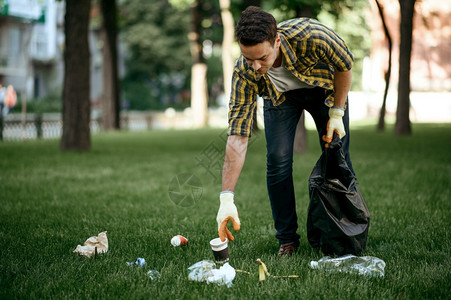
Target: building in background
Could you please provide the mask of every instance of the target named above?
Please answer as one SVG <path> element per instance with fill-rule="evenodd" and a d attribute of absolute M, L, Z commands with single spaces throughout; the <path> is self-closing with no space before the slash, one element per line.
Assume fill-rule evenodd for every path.
<path fill-rule="evenodd" d="M 416 1 L 413 26 L 413 35 L 411 65 L 411 90 L 418 92 L 451 92 L 451 1 L 435 0 Z M 365 90 L 376 91 L 383 91 L 385 84 L 384 75 L 387 69 L 388 59 L 388 45 L 383 29 L 382 24 L 375 1 L 370 1 L 371 7 L 371 17 L 367 19 L 371 30 L 372 45 L 371 56 L 366 65 L 364 84 Z M 393 42 L 391 83 L 390 84 L 391 90 L 396 90 L 398 86 L 399 60 L 399 53 L 403 54 L 403 49 L 399 50 L 400 36 L 400 7 L 398 1 L 386 0 L 378 0 L 384 7 L 385 20 Z"/>
<path fill-rule="evenodd" d="M 10 84 L 14 86 L 20 97 L 25 97 L 29 100 L 48 97 L 61 99 L 64 75 L 64 24 L 65 6 L 64 1 L 48 0 L 0 0 L 0 83 L 5 86 Z M 89 37 L 91 57 L 91 99 L 95 102 L 100 98 L 102 91 L 102 59 L 99 22 L 97 26 L 91 26 Z M 91 15 L 92 18 L 100 18 L 94 5 Z"/>
<path fill-rule="evenodd" d="M 62 37 L 58 35 L 58 27 L 62 26 L 63 16 L 58 14 L 58 8 L 63 5 L 54 1 L 22 0 L 2 0 L 0 6 L 0 81 L 4 84 L 12 84 L 21 96 L 28 99 L 37 98 L 59 92 L 61 84 L 61 49 L 60 45 Z"/>

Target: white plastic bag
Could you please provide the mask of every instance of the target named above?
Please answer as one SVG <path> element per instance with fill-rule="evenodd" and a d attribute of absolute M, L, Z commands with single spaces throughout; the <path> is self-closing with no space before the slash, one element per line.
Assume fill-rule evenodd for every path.
<path fill-rule="evenodd" d="M 188 268 L 189 273 L 188 275 L 188 279 L 194 281 L 211 283 L 215 283 L 219 285 L 225 285 L 228 287 L 232 287 L 232 282 L 235 277 L 236 273 L 235 269 L 228 264 L 230 263 L 226 263 L 218 269 L 215 269 L 216 265 L 213 261 L 207 260 L 203 260 L 193 265 Z"/>

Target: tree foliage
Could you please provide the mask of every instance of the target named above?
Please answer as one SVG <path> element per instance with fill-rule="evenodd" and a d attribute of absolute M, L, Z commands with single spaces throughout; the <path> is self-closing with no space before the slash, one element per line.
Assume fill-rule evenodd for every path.
<path fill-rule="evenodd" d="M 181 90 L 189 73 L 189 68 L 191 63 L 188 38 L 189 24 L 189 13 L 173 6 L 166 0 L 149 1 L 143 0 L 128 0 L 120 3 L 121 38 L 126 46 L 127 55 L 126 64 L 126 74 L 123 80 L 124 99 L 129 100 L 131 109 L 142 109 L 157 108 L 161 106 L 161 100 L 171 102 L 176 96 L 175 92 Z"/>
<path fill-rule="evenodd" d="M 356 0 L 354 1 L 344 0 L 339 3 L 335 0 L 324 3 L 324 8 L 318 16 L 318 18 L 321 22 L 335 30 L 344 40 L 354 55 L 352 90 L 361 90 L 362 84 L 363 59 L 370 55 L 371 46 L 370 31 L 369 27 L 366 21 L 366 10 L 369 9 L 369 4 L 367 0 Z"/>
<path fill-rule="evenodd" d="M 122 39 L 127 47 L 129 56 L 126 65 L 127 72 L 123 82 L 125 98 L 130 101 L 132 109 L 138 109 L 161 108 L 168 105 L 175 106 L 189 106 L 187 97 L 182 104 L 183 99 L 180 95 L 183 90 L 189 90 L 190 82 L 190 73 L 192 61 L 189 45 L 190 15 L 190 8 L 191 0 L 156 0 L 152 1 L 142 0 L 126 0 L 120 4 L 120 10 Z M 202 20 L 201 41 L 210 40 L 214 43 L 222 43 L 222 31 L 219 4 L 214 1 L 204 1 L 202 5 Z M 212 69 L 217 71 L 212 75 L 209 70 L 208 79 L 211 84 L 220 76 L 221 70 Z M 208 60 L 218 58 L 207 58 L 207 63 L 211 64 Z"/>
<path fill-rule="evenodd" d="M 122 40 L 127 47 L 128 57 L 126 64 L 126 75 L 123 81 L 124 98 L 130 101 L 132 109 L 144 109 L 164 107 L 168 105 L 176 107 L 182 102 L 180 95 L 183 90 L 188 91 L 190 86 L 190 72 L 192 61 L 189 45 L 190 14 L 189 10 L 193 0 L 126 0 L 120 2 L 120 12 L 121 34 Z M 355 71 L 360 74 L 363 57 L 369 53 L 369 46 L 367 36 L 369 31 L 364 21 L 363 11 L 365 0 L 323 0 L 319 1 L 307 0 L 283 0 L 274 5 L 274 1 L 262 0 L 231 0 L 231 11 L 235 20 L 239 19 L 242 10 L 249 5 L 257 5 L 274 14 L 278 22 L 296 16 L 307 7 L 311 7 L 314 17 L 318 16 L 324 20 L 344 38 L 356 57 Z M 207 77 L 210 96 L 213 100 L 217 91 L 222 89 L 221 48 L 223 31 L 219 5 L 219 1 L 202 1 L 201 38 L 202 42 L 208 41 L 213 50 L 211 56 L 206 57 L 206 62 L 209 67 Z M 357 73 L 354 77 L 354 88 L 360 87 L 360 79 Z M 188 96 L 180 106 L 189 106 Z"/>
<path fill-rule="evenodd" d="M 188 41 L 189 15 L 186 10 L 181 10 L 172 6 L 168 1 L 164 0 L 155 1 L 137 0 L 128 0 L 121 4 L 121 13 L 123 20 L 122 33 L 123 31 L 123 38 L 128 47 L 130 53 L 135 60 L 140 62 L 141 69 L 137 66 L 133 67 L 139 72 L 144 72 L 149 74 L 151 78 L 155 78 L 159 72 L 176 71 L 183 71 L 190 65 L 189 56 L 190 58 Z M 148 73 L 147 71 L 149 67 L 154 72 Z"/>

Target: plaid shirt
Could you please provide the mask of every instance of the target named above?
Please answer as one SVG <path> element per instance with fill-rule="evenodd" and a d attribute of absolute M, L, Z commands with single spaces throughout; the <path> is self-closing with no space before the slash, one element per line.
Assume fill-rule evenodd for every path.
<path fill-rule="evenodd" d="M 324 88 L 326 92 L 325 104 L 329 107 L 333 106 L 334 96 L 334 69 L 342 72 L 351 70 L 353 62 L 353 56 L 343 40 L 333 31 L 315 20 L 306 18 L 299 18 L 283 22 L 278 25 L 278 31 L 281 41 L 280 49 L 285 61 L 285 68 L 301 81 L 309 85 Z M 229 105 L 229 124 L 228 135 L 251 136 L 252 118 L 256 105 L 256 96 L 260 95 L 263 99 L 272 101 L 275 106 L 279 105 L 285 101 L 285 96 L 274 87 L 267 74 L 259 74 L 249 66 L 241 54 L 238 59 L 234 69 L 232 81 L 232 88 Z"/>

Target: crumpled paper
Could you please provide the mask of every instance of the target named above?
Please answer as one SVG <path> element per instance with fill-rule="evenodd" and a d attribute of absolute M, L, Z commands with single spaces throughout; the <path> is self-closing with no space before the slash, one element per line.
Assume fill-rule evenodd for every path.
<path fill-rule="evenodd" d="M 214 283 L 218 284 L 219 286 L 224 285 L 228 287 L 232 287 L 232 282 L 236 275 L 236 270 L 228 263 L 226 263 L 218 269 L 213 268 L 217 265 L 213 262 L 208 260 L 203 260 L 195 264 L 188 268 L 189 272 L 188 276 L 189 280 L 201 282 Z"/>
<path fill-rule="evenodd" d="M 106 231 L 99 233 L 98 236 L 93 236 L 89 238 L 85 241 L 84 245 L 78 245 L 74 251 L 73 252 L 73 253 L 77 253 L 82 256 L 90 257 L 96 253 L 99 254 L 104 253 L 108 251 L 108 246 L 107 231 Z"/>

